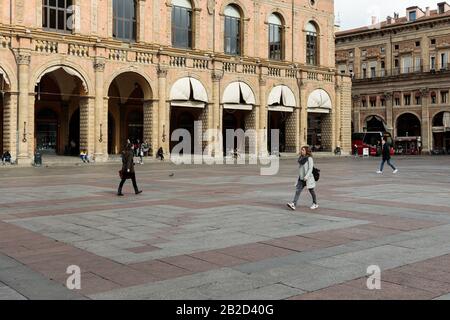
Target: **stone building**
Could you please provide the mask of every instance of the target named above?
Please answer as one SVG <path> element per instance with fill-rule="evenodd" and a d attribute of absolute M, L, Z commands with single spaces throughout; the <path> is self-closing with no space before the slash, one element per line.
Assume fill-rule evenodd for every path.
<path fill-rule="evenodd" d="M 424 10 L 416 6 L 407 8 L 405 17 L 396 13 L 385 21 L 361 28 L 336 33 L 336 60 L 338 72 L 342 74 L 349 74 L 353 75 L 352 94 L 352 126 L 354 132 L 373 131 L 387 131 L 391 133 L 399 148 L 405 153 L 412 153 L 417 146 L 421 146 L 423 152 L 450 152 L 450 103 L 449 99 L 450 81 L 450 6 L 445 2 L 437 3 L 437 9 L 432 10 L 428 7 Z"/>
<path fill-rule="evenodd" d="M 346 152 L 350 152 L 351 77 L 336 74 L 335 64 L 334 11 L 332 0 L 253 1 L 245 0 L 31 0 L 0 0 L 0 150 L 9 150 L 19 163 L 31 164 L 35 150 L 62 155 L 78 154 L 80 148 L 85 149 L 99 161 L 105 161 L 111 155 L 119 153 L 127 140 L 148 140 L 153 155 L 161 146 L 167 153 L 172 149 L 171 135 L 176 128 L 184 128 L 194 133 L 194 121 L 203 120 L 202 132 L 208 129 L 280 129 L 280 152 L 294 153 L 307 143 L 321 146 L 321 150 L 332 151 L 339 146 Z M 271 142 L 258 138 L 258 152 L 265 152 Z"/>

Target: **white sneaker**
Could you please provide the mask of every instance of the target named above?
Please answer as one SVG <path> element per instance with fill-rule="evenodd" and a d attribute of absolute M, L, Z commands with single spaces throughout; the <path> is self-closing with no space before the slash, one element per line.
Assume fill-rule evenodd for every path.
<path fill-rule="evenodd" d="M 288 203 L 287 205 L 291 210 L 295 211 L 296 209 L 295 205 L 292 203 Z"/>
<path fill-rule="evenodd" d="M 313 204 L 310 208 L 311 210 L 315 210 L 319 208 L 319 205 L 317 204 Z"/>
<path fill-rule="evenodd" d="M 380 171 L 375 172 L 378 174 L 382 174 L 384 172 Z"/>
<path fill-rule="evenodd" d="M 393 171 L 393 175 L 394 174 L 398 173 L 398 169 L 397 169 Z"/>

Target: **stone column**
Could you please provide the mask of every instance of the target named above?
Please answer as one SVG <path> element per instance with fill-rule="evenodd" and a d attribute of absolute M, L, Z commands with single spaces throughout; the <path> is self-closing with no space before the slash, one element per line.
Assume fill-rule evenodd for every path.
<path fill-rule="evenodd" d="M 361 100 L 361 96 L 357 95 L 355 95 L 352 97 L 353 109 L 353 118 L 354 132 L 360 132 L 362 131 L 362 127 L 360 121 L 360 112 L 361 112 L 360 108 Z"/>
<path fill-rule="evenodd" d="M 159 98 L 158 111 L 158 148 L 162 147 L 165 153 L 169 153 L 170 139 L 170 126 L 168 122 L 168 110 L 166 92 L 166 82 L 168 70 L 164 67 L 159 66 L 158 71 L 158 94 Z"/>
<path fill-rule="evenodd" d="M 263 156 L 267 155 L 268 150 L 267 149 L 268 145 L 267 140 L 270 137 L 266 136 L 271 133 L 267 131 L 268 125 L 268 114 L 267 97 L 266 99 L 267 94 L 267 90 L 266 88 L 267 82 L 263 75 L 262 75 L 259 80 L 260 101 L 259 114 L 259 130 L 257 130 L 258 138 L 258 150 L 260 155 Z"/>
<path fill-rule="evenodd" d="M 394 138 L 393 125 L 393 93 L 391 92 L 386 92 L 384 95 L 386 102 L 386 120 L 387 130 Z"/>
<path fill-rule="evenodd" d="M 421 124 L 422 138 L 421 136 L 422 142 L 422 151 L 424 154 L 430 152 L 432 148 L 432 140 L 431 142 L 432 134 L 432 123 L 430 118 L 429 107 L 429 103 L 430 99 L 429 98 L 430 92 L 428 88 L 421 89 L 422 109 L 422 119 Z"/>
<path fill-rule="evenodd" d="M 108 113 L 104 109 L 104 76 L 105 64 L 104 59 L 100 58 L 96 58 L 94 65 L 95 75 L 95 157 L 96 161 L 106 161 L 107 157 L 108 135 Z"/>
<path fill-rule="evenodd" d="M 299 120 L 300 140 L 299 152 L 301 147 L 306 145 L 307 143 L 307 125 L 308 117 L 307 102 L 308 98 L 305 84 L 302 75 L 302 79 L 299 79 L 300 99 L 301 106 L 300 109 L 295 111 Z M 306 73 L 304 76 L 306 77 Z"/>
<path fill-rule="evenodd" d="M 10 94 L 5 94 L 3 102 L 3 147 L 4 151 L 9 150 L 11 154 L 13 159 L 17 159 L 17 145 L 16 141 L 17 127 L 17 111 L 18 93 L 12 93 Z"/>
<path fill-rule="evenodd" d="M 221 81 L 223 77 L 223 70 L 219 69 L 218 62 L 214 60 L 214 70 L 212 74 L 213 94 L 212 100 L 213 98 L 211 109 L 212 107 L 212 126 L 211 128 L 216 130 L 216 135 L 214 138 L 214 143 L 216 147 L 214 151 L 214 156 L 223 155 L 223 141 L 226 137 L 222 135 L 221 109 L 220 103 L 221 97 L 220 87 Z"/>
<path fill-rule="evenodd" d="M 19 72 L 19 86 L 18 107 L 19 111 L 18 120 L 19 142 L 18 143 L 18 154 L 17 159 L 19 164 L 31 164 L 31 154 L 29 154 L 28 145 L 29 140 L 34 138 L 34 133 L 29 131 L 29 69 L 31 57 L 30 52 L 19 52 L 17 55 L 17 61 Z"/>
<path fill-rule="evenodd" d="M 95 138 L 95 134 L 94 130 L 95 126 L 95 99 L 91 97 L 81 97 L 80 100 L 80 149 L 87 149 L 89 155 L 95 154 L 95 143 L 94 145 Z"/>
<path fill-rule="evenodd" d="M 137 10 L 137 14 L 136 16 L 138 17 L 137 22 L 138 23 L 137 28 L 137 41 L 140 42 L 145 42 L 145 22 L 146 18 L 145 14 L 146 12 L 145 10 L 146 0 L 140 0 L 138 1 Z"/>
<path fill-rule="evenodd" d="M 341 93 L 342 87 L 338 82 L 339 75 L 337 74 L 336 73 L 335 96 L 335 108 L 334 115 L 335 113 L 334 130 L 334 136 L 332 150 L 333 152 L 337 147 L 341 148 L 342 144 L 342 126 L 341 107 L 342 97 Z"/>

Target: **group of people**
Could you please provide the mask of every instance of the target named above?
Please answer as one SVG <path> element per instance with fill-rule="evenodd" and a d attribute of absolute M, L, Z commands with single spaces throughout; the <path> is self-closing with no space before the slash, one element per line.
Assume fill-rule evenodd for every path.
<path fill-rule="evenodd" d="M 7 151 L 2 154 L 2 165 L 6 165 L 7 163 L 11 164 L 12 163 L 12 159 L 11 155 L 9 151 Z"/>

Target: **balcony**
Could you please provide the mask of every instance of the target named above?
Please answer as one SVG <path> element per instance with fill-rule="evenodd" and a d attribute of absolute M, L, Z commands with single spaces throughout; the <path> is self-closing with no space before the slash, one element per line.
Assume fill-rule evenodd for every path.
<path fill-rule="evenodd" d="M 416 75 L 431 75 L 435 74 L 440 73 L 450 72 L 450 62 L 449 64 L 439 67 L 422 66 L 418 67 L 397 68 L 387 69 L 383 69 L 374 71 L 370 70 L 357 74 L 353 74 L 353 80 L 360 81 L 366 81 L 377 80 L 390 77 L 408 77 Z"/>

